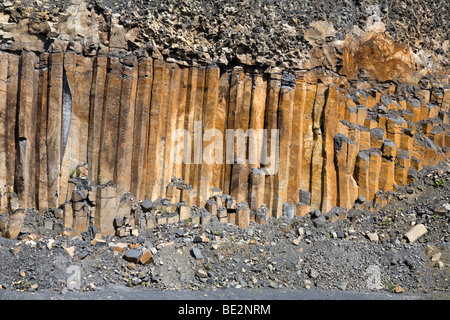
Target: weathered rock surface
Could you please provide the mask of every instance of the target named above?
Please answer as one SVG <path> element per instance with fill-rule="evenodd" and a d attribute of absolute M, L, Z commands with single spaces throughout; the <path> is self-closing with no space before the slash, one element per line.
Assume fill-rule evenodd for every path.
<path fill-rule="evenodd" d="M 288 0 L 255 2 L 251 1 L 168 1 L 112 2 L 104 0 L 38 1 L 21 0 L 0 5 L 0 142 L 0 206 L 3 212 L 2 234 L 16 238 L 24 222 L 18 213 L 33 208 L 62 221 L 46 227 L 73 234 L 82 233 L 94 225 L 102 235 L 137 236 L 140 230 L 185 221 L 206 225 L 214 218 L 246 228 L 253 222 L 266 223 L 269 216 L 294 218 L 318 209 L 325 215 L 314 220 L 317 226 L 345 217 L 330 212 L 337 207 L 349 209 L 354 206 L 375 211 L 390 203 L 387 193 L 417 180 L 417 173 L 424 168 L 449 161 L 450 152 L 448 52 L 450 43 L 444 37 L 449 8 L 447 2 L 417 1 L 412 5 L 404 1 L 385 2 L 373 1 L 319 3 L 315 1 L 296 2 Z M 229 129 L 233 129 L 235 146 L 226 145 Z M 118 216 L 124 225 L 114 225 Z"/>

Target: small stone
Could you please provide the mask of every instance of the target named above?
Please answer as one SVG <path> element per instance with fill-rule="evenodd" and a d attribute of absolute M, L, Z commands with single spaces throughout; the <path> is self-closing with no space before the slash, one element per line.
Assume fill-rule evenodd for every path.
<path fill-rule="evenodd" d="M 416 241 L 422 236 L 427 233 L 427 231 L 426 227 L 422 224 L 417 224 L 406 233 L 405 232 L 405 237 L 407 238 L 410 243 L 414 243 Z"/>
<path fill-rule="evenodd" d="M 124 249 L 128 247 L 129 246 L 125 243 L 118 243 L 114 245 L 113 248 L 114 251 L 117 252 L 121 253 Z"/>
<path fill-rule="evenodd" d="M 394 289 L 393 289 L 395 293 L 403 293 L 404 291 L 404 290 L 401 286 L 397 284 L 398 285 L 395 285 Z"/>
<path fill-rule="evenodd" d="M 314 214 L 312 214 L 314 218 L 318 218 L 322 215 L 320 210 L 318 209 L 317 209 L 312 213 Z"/>
<path fill-rule="evenodd" d="M 142 281 L 142 280 L 137 277 L 134 277 L 131 281 L 132 285 L 136 286 L 140 284 Z"/>
<path fill-rule="evenodd" d="M 447 211 L 450 211 L 450 203 L 446 203 L 442 205 Z"/>
<path fill-rule="evenodd" d="M 107 242 L 105 240 L 101 239 L 98 239 L 97 237 L 95 238 L 91 241 L 91 243 L 92 245 L 98 247 L 102 246 L 106 246 Z"/>
<path fill-rule="evenodd" d="M 363 203 L 367 200 L 366 199 L 363 195 L 358 195 L 357 200 L 355 200 L 359 203 Z"/>
<path fill-rule="evenodd" d="M 196 275 L 200 278 L 207 278 L 208 276 L 207 271 L 201 268 L 197 271 Z"/>
<path fill-rule="evenodd" d="M 83 260 L 85 258 L 89 255 L 89 252 L 85 250 L 82 252 L 81 252 L 78 258 L 79 260 Z"/>
<path fill-rule="evenodd" d="M 33 248 L 36 247 L 37 242 L 36 244 L 36 242 L 32 240 L 29 240 L 24 243 L 27 245 L 28 245 Z"/>
<path fill-rule="evenodd" d="M 379 239 L 378 234 L 375 232 L 371 233 L 369 232 L 368 231 L 367 236 L 371 242 L 378 241 Z"/>
<path fill-rule="evenodd" d="M 445 207 L 442 205 L 436 205 L 434 209 L 434 214 L 441 215 L 441 216 L 445 216 L 445 215 L 447 211 L 446 207 Z"/>
<path fill-rule="evenodd" d="M 338 287 L 338 289 L 342 290 L 346 290 L 348 285 L 348 282 L 344 281 L 343 281 L 339 283 L 337 287 Z"/>
<path fill-rule="evenodd" d="M 283 205 L 283 216 L 290 220 L 294 218 L 295 214 L 295 205 L 292 204 L 288 202 L 285 202 Z"/>
<path fill-rule="evenodd" d="M 147 198 L 141 203 L 141 207 L 144 212 L 148 212 L 152 209 L 153 205 L 152 201 L 148 198 Z"/>
<path fill-rule="evenodd" d="M 129 262 L 138 263 L 140 258 L 142 254 L 141 252 L 137 250 L 132 249 L 130 250 L 126 250 L 128 251 L 124 254 L 123 259 L 124 259 Z"/>
<path fill-rule="evenodd" d="M 96 290 L 96 287 L 94 283 L 92 282 L 87 285 L 87 290 L 94 291 Z"/>
<path fill-rule="evenodd" d="M 185 236 L 186 232 L 182 229 L 178 229 L 176 233 L 177 236 L 181 237 Z"/>
<path fill-rule="evenodd" d="M 56 241 L 53 239 L 48 239 L 47 246 L 48 249 L 51 250 L 54 242 Z"/>
<path fill-rule="evenodd" d="M 312 268 L 309 272 L 309 276 L 314 279 L 317 279 L 319 276 L 320 275 L 319 272 L 313 269 Z"/>
<path fill-rule="evenodd" d="M 24 277 L 26 276 L 26 274 L 24 270 L 20 270 L 19 272 L 19 276 Z"/>
<path fill-rule="evenodd" d="M 292 240 L 292 243 L 295 245 L 299 245 L 301 241 L 302 237 L 300 236 L 296 238 L 297 239 Z"/>
<path fill-rule="evenodd" d="M 139 262 L 144 265 L 149 264 L 154 262 L 154 260 L 152 256 L 149 251 L 150 250 L 145 250 L 142 255 L 139 259 Z"/>
<path fill-rule="evenodd" d="M 327 221 L 325 217 L 321 215 L 317 218 L 313 220 L 313 223 L 316 228 L 320 228 L 324 227 L 327 223 Z"/>
<path fill-rule="evenodd" d="M 196 260 L 203 259 L 203 256 L 200 250 L 201 249 L 195 248 L 193 248 L 192 251 L 192 253 L 194 257 Z"/>
<path fill-rule="evenodd" d="M 74 255 L 75 247 L 73 246 L 69 247 L 64 248 L 64 250 L 68 255 L 69 253 L 69 255 L 72 259 Z"/>
<path fill-rule="evenodd" d="M 431 261 L 434 262 L 439 261 L 441 258 L 441 252 L 438 252 L 434 254 L 431 257 Z"/>

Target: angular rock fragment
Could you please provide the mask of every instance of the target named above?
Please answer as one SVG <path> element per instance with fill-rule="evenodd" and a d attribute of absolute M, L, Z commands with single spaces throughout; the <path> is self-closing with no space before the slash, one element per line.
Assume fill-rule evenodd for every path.
<path fill-rule="evenodd" d="M 417 224 L 407 232 L 406 232 L 404 236 L 407 238 L 410 243 L 413 243 L 428 232 L 427 228 L 422 224 Z"/>
<path fill-rule="evenodd" d="M 124 253 L 123 258 L 124 259 L 129 262 L 136 263 L 138 263 L 141 256 L 143 255 L 141 251 L 132 249 L 129 249 Z"/>

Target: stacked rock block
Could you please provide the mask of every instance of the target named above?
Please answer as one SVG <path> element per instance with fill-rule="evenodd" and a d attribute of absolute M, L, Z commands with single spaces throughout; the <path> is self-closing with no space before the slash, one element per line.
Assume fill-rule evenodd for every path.
<path fill-rule="evenodd" d="M 208 208 L 209 214 L 246 227 L 251 220 L 262 222 L 267 219 L 267 207 L 271 215 L 279 217 L 287 210 L 301 216 L 317 208 L 326 213 L 336 206 L 351 208 L 357 198 L 383 203 L 377 196 L 378 191 L 390 191 L 414 180 L 416 171 L 427 165 L 433 165 L 450 158 L 450 89 L 427 84 L 419 86 L 360 81 L 356 87 L 348 83 L 346 77 L 318 69 L 288 73 L 273 68 L 266 73 L 254 68 L 236 67 L 229 71 L 214 66 L 187 67 L 144 56 L 84 56 L 71 51 L 54 51 L 50 53 L 0 53 L 0 203 L 2 212 L 9 210 L 11 218 L 18 209 L 35 208 L 42 212 L 56 208 L 64 208 L 65 225 L 83 229 L 91 222 L 107 235 L 116 232 L 113 223 L 124 195 L 130 194 L 138 201 L 148 198 L 152 201 L 165 198 L 183 205 L 168 207 L 148 225 L 202 217 L 202 212 L 193 213 L 192 208 Z M 80 166 L 86 167 L 86 178 L 101 185 L 109 183 L 109 187 L 96 189 L 88 198 L 95 212 L 88 211 L 81 200 L 73 199 L 76 188 L 69 179 Z M 234 145 L 234 156 L 227 153 L 227 128 L 246 133 L 266 129 L 267 137 L 252 136 L 252 144 L 247 143 L 243 153 Z M 217 138 L 223 139 L 223 149 L 214 146 Z M 173 184 L 173 178 L 182 179 L 183 185 Z M 18 208 L 10 205 L 17 197 Z M 188 135 L 176 135 L 183 128 Z M 221 135 L 206 136 L 213 130 Z M 231 199 L 236 201 L 235 207 L 227 201 Z"/>

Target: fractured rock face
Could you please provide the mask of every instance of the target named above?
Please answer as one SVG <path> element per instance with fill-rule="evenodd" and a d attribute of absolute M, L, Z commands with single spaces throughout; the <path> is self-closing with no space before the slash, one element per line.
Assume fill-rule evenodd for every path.
<path fill-rule="evenodd" d="M 324 215 L 335 207 L 351 208 L 356 202 L 368 208 L 385 204 L 388 199 L 378 192 L 394 191 L 402 185 L 412 182 L 423 167 L 449 160 L 450 152 L 448 57 L 444 56 L 448 46 L 435 29 L 426 39 L 418 36 L 420 30 L 430 28 L 430 22 L 408 26 L 417 37 L 413 46 L 404 36 L 405 15 L 424 17 L 432 13 L 436 21 L 444 20 L 441 13 L 419 1 L 414 12 L 401 1 L 393 3 L 388 14 L 384 3 L 369 1 L 359 5 L 337 1 L 318 11 L 317 4 L 311 1 L 298 5 L 288 0 L 281 1 L 276 11 L 270 1 L 256 7 L 243 0 L 238 8 L 215 1 L 182 3 L 149 1 L 152 5 L 135 4 L 132 11 L 123 0 L 112 6 L 103 1 L 41 1 L 43 10 L 36 10 L 34 2 L 23 0 L 23 11 L 16 4 L 0 7 L 0 207 L 10 212 L 3 224 L 4 234 L 15 235 L 20 225 L 19 211 L 32 207 L 57 213 L 65 228 L 83 232 L 93 225 L 104 235 L 137 233 L 137 227 L 185 221 L 205 225 L 213 218 L 247 227 L 251 221 L 264 223 L 269 215 L 291 217 L 319 209 Z M 115 216 L 133 219 L 121 226 L 114 226 Z M 397 15 L 400 22 L 395 25 L 390 19 Z"/>

